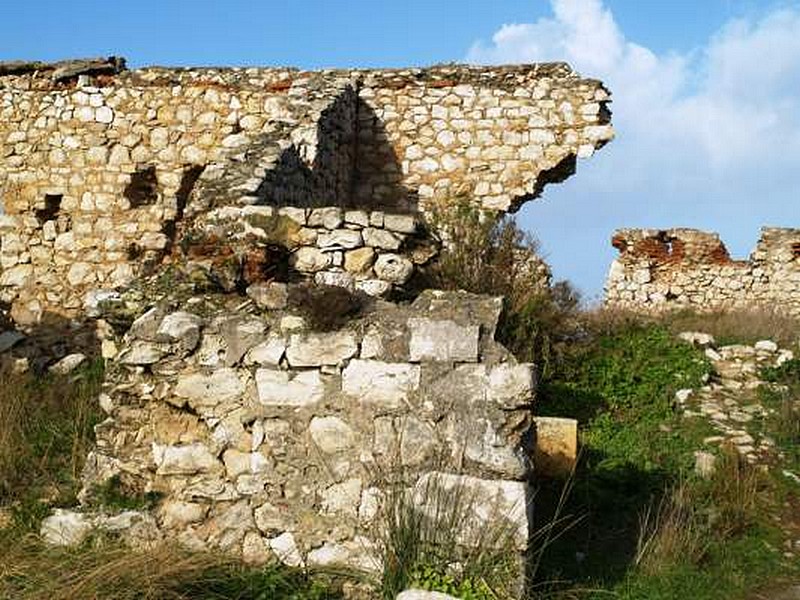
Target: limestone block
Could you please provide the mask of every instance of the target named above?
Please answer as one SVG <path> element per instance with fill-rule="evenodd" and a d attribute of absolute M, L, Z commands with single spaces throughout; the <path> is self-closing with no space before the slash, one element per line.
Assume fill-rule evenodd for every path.
<path fill-rule="evenodd" d="M 342 389 L 344 393 L 354 397 L 364 404 L 371 405 L 378 408 L 395 409 L 401 408 L 408 400 L 409 395 L 418 389 L 420 381 L 420 366 L 403 363 L 389 363 L 371 360 L 353 359 L 342 373 Z"/>
<path fill-rule="evenodd" d="M 355 434 L 352 428 L 344 421 L 338 417 L 332 416 L 322 417 L 314 416 L 309 425 L 309 433 L 314 443 L 319 447 L 321 451 L 327 454 L 331 454 L 345 450 L 353 446 L 355 442 Z"/>
<path fill-rule="evenodd" d="M 0 287 L 24 287 L 33 274 L 33 267 L 27 263 L 22 265 L 18 265 L 3 271 L 0 275 Z"/>
<path fill-rule="evenodd" d="M 343 218 L 341 209 L 337 207 L 326 207 L 324 208 L 313 209 L 309 214 L 307 224 L 310 227 L 325 227 L 326 229 L 333 230 L 337 228 L 342 224 Z"/>
<path fill-rule="evenodd" d="M 225 353 L 225 366 L 231 366 L 237 364 L 250 349 L 264 340 L 266 329 L 266 323 L 259 318 L 239 316 L 227 319 L 220 325 L 220 332 L 224 339 Z"/>
<path fill-rule="evenodd" d="M 208 511 L 208 505 L 197 503 L 168 499 L 161 503 L 158 510 L 159 518 L 163 527 L 170 529 L 177 529 L 193 523 L 197 523 L 204 519 Z"/>
<path fill-rule="evenodd" d="M 269 535 L 273 535 L 286 525 L 286 515 L 284 510 L 269 503 L 265 503 L 259 507 L 254 512 L 255 522 L 259 530 L 264 533 Z"/>
<path fill-rule="evenodd" d="M 246 364 L 255 364 L 265 366 L 278 366 L 285 353 L 286 347 L 286 341 L 282 336 L 276 335 L 269 335 L 267 340 L 255 346 L 247 353 Z"/>
<path fill-rule="evenodd" d="M 317 245 L 319 248 L 328 249 L 336 248 L 351 249 L 362 246 L 363 242 L 361 232 L 355 230 L 345 229 L 335 229 L 335 230 L 318 234 Z"/>
<path fill-rule="evenodd" d="M 73 371 L 86 361 L 87 359 L 86 355 L 79 353 L 73 353 L 66 356 L 54 364 L 50 366 L 48 370 L 53 373 L 63 375 L 68 374 Z"/>
<path fill-rule="evenodd" d="M 167 446 L 153 445 L 153 460 L 157 468 L 157 475 L 193 475 L 199 473 L 207 473 L 217 469 L 219 463 L 206 445 L 201 443 L 195 443 L 186 445 Z"/>
<path fill-rule="evenodd" d="M 364 247 L 352 250 L 345 253 L 344 260 L 344 267 L 346 271 L 353 273 L 362 273 L 370 269 L 375 259 L 375 251 L 370 247 Z"/>
<path fill-rule="evenodd" d="M 368 227 L 363 230 L 363 238 L 366 245 L 371 247 L 394 251 L 399 249 L 401 245 L 401 239 L 389 231 L 382 229 Z"/>
<path fill-rule="evenodd" d="M 344 219 L 346 223 L 362 226 L 360 227 L 367 227 L 369 224 L 369 215 L 366 211 L 358 210 L 350 210 L 345 212 Z"/>
<path fill-rule="evenodd" d="M 407 259 L 401 256 L 394 254 L 381 254 L 377 259 L 374 265 L 374 271 L 379 278 L 395 284 L 401 285 L 407 281 L 411 276 L 413 272 L 413 264 Z"/>
<path fill-rule="evenodd" d="M 528 543 L 529 519 L 531 507 L 532 492 L 527 483 L 519 481 L 493 480 L 442 472 L 430 472 L 420 477 L 413 490 L 414 503 L 423 513 L 434 519 L 437 514 L 446 514 L 446 507 L 441 504 L 449 497 L 459 496 L 470 499 L 469 506 L 465 507 L 456 538 L 458 542 L 467 546 L 474 546 L 486 541 L 486 531 L 501 528 L 508 531 L 509 540 L 500 539 L 495 542 L 502 544 L 509 543 L 519 550 L 524 550 Z"/>
<path fill-rule="evenodd" d="M 342 287 L 349 290 L 354 289 L 355 280 L 351 273 L 339 271 L 326 271 L 322 272 L 316 273 L 314 280 L 316 284 L 321 285 Z"/>
<path fill-rule="evenodd" d="M 252 298 L 259 308 L 271 310 L 281 310 L 287 307 L 288 301 L 288 288 L 286 284 L 277 282 L 259 282 L 249 286 L 246 291 L 248 297 Z"/>
<path fill-rule="evenodd" d="M 414 362 L 427 361 L 454 362 L 477 362 L 478 355 L 479 325 L 460 325 L 450 320 L 436 320 L 425 318 L 410 318 L 407 323 L 411 335 L 409 343 L 410 360 Z"/>
<path fill-rule="evenodd" d="M 360 280 L 355 283 L 355 289 L 356 289 L 370 296 L 376 297 L 380 297 L 384 296 L 392 289 L 392 285 L 388 282 L 378 279 L 366 279 L 364 280 Z"/>
<path fill-rule="evenodd" d="M 234 368 L 221 368 L 209 374 L 199 373 L 182 374 L 179 378 L 174 393 L 177 397 L 187 399 L 192 406 L 214 406 L 223 402 L 228 402 L 239 399 L 245 391 L 245 385 Z"/>
<path fill-rule="evenodd" d="M 292 335 L 286 351 L 287 359 L 291 367 L 315 367 L 325 365 L 337 365 L 354 356 L 358 350 L 358 344 L 353 333 L 346 331 L 339 331 L 335 332 L 298 334 Z"/>
<path fill-rule="evenodd" d="M 200 317 L 194 314 L 182 311 L 179 311 L 168 315 L 163 319 L 158 328 L 156 334 L 157 338 L 166 342 L 177 344 L 182 352 L 187 353 L 195 349 L 199 343 L 202 320 Z"/>
<path fill-rule="evenodd" d="M 288 566 L 293 567 L 299 567 L 303 566 L 303 559 L 295 540 L 294 535 L 288 531 L 278 536 L 269 540 L 269 546 L 279 561 Z"/>
<path fill-rule="evenodd" d="M 320 568 L 344 568 L 361 572 L 376 574 L 381 571 L 381 562 L 373 542 L 361 536 L 357 536 L 356 538 L 339 543 L 327 542 L 320 547 L 313 550 L 307 555 L 307 562 L 309 566 Z"/>
<path fill-rule="evenodd" d="M 291 378 L 289 372 L 260 369 L 256 373 L 256 382 L 259 402 L 268 406 L 286 406 L 301 407 L 313 405 L 321 401 L 324 396 L 324 385 L 319 371 L 303 371 Z"/>
<path fill-rule="evenodd" d="M 525 461 L 511 444 L 499 434 L 493 424 L 487 419 L 477 419 L 475 423 L 470 425 L 470 431 L 465 436 L 464 454 L 466 458 L 481 465 L 505 478 L 520 480 L 525 477 L 528 471 Z"/>
<path fill-rule="evenodd" d="M 357 515 L 361 499 L 362 481 L 357 478 L 351 478 L 343 482 L 331 485 L 322 492 L 321 497 L 321 506 L 323 514 L 333 515 L 338 514 L 355 518 Z"/>
<path fill-rule="evenodd" d="M 497 404 L 504 409 L 513 409 L 531 405 L 534 399 L 536 387 L 536 370 L 534 365 L 525 363 L 521 364 L 503 363 L 490 369 L 487 393 L 487 399 Z"/>
<path fill-rule="evenodd" d="M 91 518 L 84 514 L 60 508 L 56 508 L 51 516 L 45 518 L 42 522 L 40 529 L 40 534 L 44 542 L 49 545 L 62 546 L 76 546 L 82 543 L 94 528 Z"/>
<path fill-rule="evenodd" d="M 331 255 L 313 247 L 302 247 L 293 253 L 290 259 L 290 264 L 297 270 L 303 272 L 314 273 L 322 270 L 328 267 L 331 261 Z"/>
<path fill-rule="evenodd" d="M 271 465 L 265 456 L 259 452 L 244 452 L 234 449 L 226 449 L 222 456 L 222 459 L 229 477 L 236 478 L 245 474 L 254 474 L 265 473 L 270 469 Z"/>
<path fill-rule="evenodd" d="M 536 437 L 534 459 L 534 468 L 536 472 L 549 476 L 568 476 L 574 469 L 577 460 L 578 426 L 576 419 L 537 416 L 534 418 Z"/>
<path fill-rule="evenodd" d="M 118 359 L 118 362 L 125 365 L 151 365 L 156 363 L 164 357 L 166 353 L 164 348 L 157 344 L 150 342 L 139 340 L 134 340 L 127 348 L 123 350 Z"/>

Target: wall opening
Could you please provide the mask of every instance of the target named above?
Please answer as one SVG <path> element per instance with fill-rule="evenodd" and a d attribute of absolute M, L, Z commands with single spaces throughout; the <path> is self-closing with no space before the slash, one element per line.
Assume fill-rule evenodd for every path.
<path fill-rule="evenodd" d="M 36 218 L 40 226 L 44 224 L 45 222 L 54 220 L 58 218 L 63 198 L 63 194 L 45 194 L 44 201 L 44 207 L 35 211 Z"/>
<path fill-rule="evenodd" d="M 123 191 L 123 195 L 130 203 L 131 208 L 137 208 L 143 206 L 155 204 L 158 198 L 158 184 L 155 166 L 151 165 L 132 173 L 130 181 Z"/>
<path fill-rule="evenodd" d="M 800 242 L 796 242 L 798 243 L 793 243 L 791 248 L 792 252 L 794 258 L 800 258 Z"/>

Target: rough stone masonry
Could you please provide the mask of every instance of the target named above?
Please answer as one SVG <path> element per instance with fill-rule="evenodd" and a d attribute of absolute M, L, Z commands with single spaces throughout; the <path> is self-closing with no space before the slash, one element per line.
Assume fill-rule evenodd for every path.
<path fill-rule="evenodd" d="M 101 407 L 106 413 L 84 473 L 83 512 L 58 511 L 43 523 L 43 535 L 54 543 L 75 543 L 96 528 L 122 532 L 141 546 L 168 537 L 195 548 L 221 548 L 256 562 L 275 557 L 290 565 L 338 565 L 379 570 L 375 545 L 383 502 L 393 493 L 412 494 L 419 510 L 437 512 L 426 491 L 467 492 L 473 509 L 462 521 L 461 543 L 470 544 L 497 523 L 510 531 L 510 547 L 522 551 L 529 540 L 530 481 L 538 460 L 549 458 L 537 444 L 534 364 L 520 364 L 494 339 L 503 299 L 428 290 L 403 303 L 392 303 L 419 267 L 436 258 L 437 248 L 427 217 L 440 206 L 465 200 L 488 211 L 510 211 L 573 172 L 578 158 L 586 158 L 612 138 L 608 92 L 599 81 L 581 78 L 564 63 L 478 68 L 453 65 L 425 69 L 303 72 L 290 69 L 125 69 L 121 58 L 50 64 L 0 64 L 0 186 L 5 214 L 0 215 L 0 297 L 19 326 L 32 328 L 49 314 L 92 318 L 107 368 Z M 315 330 L 290 301 L 293 292 L 309 285 L 348 289 L 362 298 L 363 311 L 332 331 Z M 113 480 L 130 490 L 160 494 L 153 512 L 110 515 L 92 509 L 93 492 Z M 562 464 L 574 450 L 574 423 L 548 422 L 541 437 L 552 444 L 551 465 Z M 572 432 L 570 441 L 557 434 L 561 426 Z"/>
<path fill-rule="evenodd" d="M 582 78 L 563 63 L 479 68 L 454 65 L 420 69 L 304 72 L 292 69 L 124 69 L 123 59 L 55 63 L 0 63 L 0 206 L 0 301 L 11 303 L 16 322 L 37 323 L 45 312 L 80 315 L 87 290 L 120 287 L 195 243 L 191 222 L 221 208 L 240 220 L 240 233 L 255 238 L 265 232 L 256 222 L 272 209 L 300 225 L 288 241 L 296 260 L 321 278 L 355 285 L 378 294 L 401 282 L 410 264 L 392 256 L 404 255 L 403 236 L 412 233 L 410 225 L 392 215 L 430 211 L 434 205 L 462 196 L 486 209 L 511 210 L 539 194 L 546 183 L 561 181 L 574 171 L 577 158 L 586 158 L 612 138 L 608 93 L 599 81 Z M 362 212 L 326 217 L 309 211 L 325 207 Z M 359 272 L 348 271 L 345 252 L 359 249 Z M 373 254 L 375 265 L 392 262 L 392 275 L 384 278 L 370 263 Z M 307 228 L 332 229 L 323 235 Z"/>
<path fill-rule="evenodd" d="M 686 307 L 700 310 L 719 310 L 765 308 L 789 315 L 800 315 L 800 229 L 765 227 L 754 251 L 748 260 L 733 260 L 717 234 L 690 229 L 625 229 L 615 232 L 612 242 L 621 254 L 611 266 L 606 284 L 606 305 L 638 310 L 657 311 Z"/>

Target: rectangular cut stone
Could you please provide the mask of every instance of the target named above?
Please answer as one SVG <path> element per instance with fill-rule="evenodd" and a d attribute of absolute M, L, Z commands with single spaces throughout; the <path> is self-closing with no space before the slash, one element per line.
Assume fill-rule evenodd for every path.
<path fill-rule="evenodd" d="M 535 396 L 536 384 L 536 367 L 532 364 L 527 363 L 517 364 L 505 363 L 493 367 L 490 372 L 487 393 L 487 399 L 505 409 L 513 409 L 532 404 Z"/>
<path fill-rule="evenodd" d="M 355 359 L 350 362 L 343 372 L 343 392 L 358 399 L 363 403 L 391 409 L 400 408 L 407 401 L 409 394 L 419 387 L 420 377 L 420 366 L 403 363 L 388 363 L 377 361 Z"/>
<path fill-rule="evenodd" d="M 535 472 L 550 476 L 565 476 L 571 473 L 576 463 L 577 457 L 577 447 L 578 427 L 576 419 L 538 416 L 534 418 L 536 437 L 534 459 L 534 466 Z"/>
<path fill-rule="evenodd" d="M 415 505 L 425 514 L 435 518 L 447 513 L 449 499 L 455 497 L 467 498 L 459 522 L 458 542 L 468 547 L 473 547 L 485 542 L 485 531 L 507 530 L 509 539 L 498 539 L 493 543 L 502 544 L 509 543 L 521 551 L 527 547 L 532 504 L 532 492 L 528 484 L 520 481 L 494 480 L 483 479 L 471 476 L 440 472 L 429 472 L 420 477 L 413 490 Z"/>
<path fill-rule="evenodd" d="M 412 318 L 407 321 L 411 335 L 409 345 L 410 360 L 414 362 L 427 361 L 454 362 L 476 362 L 478 357 L 479 325 L 475 324 L 463 326 L 449 320 L 434 320 L 426 318 Z"/>
<path fill-rule="evenodd" d="M 340 332 L 322 333 L 296 334 L 291 336 L 286 352 L 287 359 L 291 367 L 313 367 L 325 365 L 337 365 L 354 356 L 358 350 L 358 345 L 355 337 L 351 332 L 339 331 Z"/>
<path fill-rule="evenodd" d="M 304 371 L 291 378 L 288 372 L 265 369 L 259 369 L 256 373 L 256 383 L 259 403 L 270 406 L 288 406 L 301 407 L 315 404 L 324 397 L 324 386 L 319 371 Z"/>

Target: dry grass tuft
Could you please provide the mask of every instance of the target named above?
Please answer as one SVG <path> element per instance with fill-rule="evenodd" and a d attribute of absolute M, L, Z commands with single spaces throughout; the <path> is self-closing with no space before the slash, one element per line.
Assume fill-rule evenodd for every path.
<path fill-rule="evenodd" d="M 83 462 L 93 442 L 93 427 L 99 418 L 99 408 L 96 397 L 102 377 L 102 368 L 95 364 L 70 377 L 40 376 L 0 371 L 0 506 L 37 492 L 56 489 L 62 496 L 71 494 L 75 489 Z"/>

